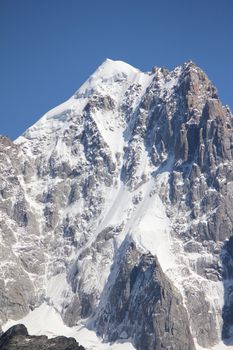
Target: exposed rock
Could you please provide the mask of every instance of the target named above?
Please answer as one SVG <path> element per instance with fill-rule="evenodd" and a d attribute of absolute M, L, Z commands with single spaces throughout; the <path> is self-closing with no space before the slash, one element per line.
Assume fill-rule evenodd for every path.
<path fill-rule="evenodd" d="M 47 350 L 86 350 L 83 346 L 79 345 L 74 338 L 67 338 L 62 336 L 50 339 L 45 336 L 30 336 L 25 326 L 21 324 L 12 327 L 2 335 L 0 337 L 0 349 L 3 350 L 42 350 L 40 349 Z"/>
<path fill-rule="evenodd" d="M 111 286 L 107 298 L 108 302 L 104 307 L 100 309 L 97 324 L 97 329 L 100 335 L 104 336 L 107 341 L 115 341 L 121 338 L 132 338 L 137 350 L 148 349 L 146 350 L 167 349 L 191 350 L 195 348 L 189 327 L 189 323 L 187 313 L 183 305 L 181 296 L 164 274 L 162 271 L 157 258 L 149 254 L 141 254 L 132 243 L 123 256 L 120 261 L 115 281 Z"/>

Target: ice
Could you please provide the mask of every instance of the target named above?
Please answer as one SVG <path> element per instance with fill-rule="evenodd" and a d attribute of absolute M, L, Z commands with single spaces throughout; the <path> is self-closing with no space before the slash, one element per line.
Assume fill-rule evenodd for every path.
<path fill-rule="evenodd" d="M 47 286 L 46 298 L 49 298 L 49 303 L 53 305 L 56 309 L 57 310 L 61 312 L 62 310 L 62 303 L 63 303 L 66 296 L 66 292 L 69 291 L 70 287 L 66 279 L 66 273 L 62 273 L 56 275 L 49 279 Z"/>

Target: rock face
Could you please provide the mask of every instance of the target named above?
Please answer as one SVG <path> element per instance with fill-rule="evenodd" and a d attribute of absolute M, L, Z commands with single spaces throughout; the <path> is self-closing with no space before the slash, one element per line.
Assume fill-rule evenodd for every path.
<path fill-rule="evenodd" d="M 132 338 L 136 348 L 140 350 L 145 349 L 151 350 L 156 349 L 177 349 L 190 350 L 195 349 L 192 337 L 190 332 L 187 312 L 182 304 L 182 297 L 163 273 L 156 257 L 150 254 L 141 254 L 132 243 L 126 250 L 121 261 L 117 262 L 118 272 L 113 284 L 111 286 L 107 298 L 108 302 L 98 311 L 97 323 L 96 327 L 99 334 L 105 337 L 106 340 L 113 342 L 122 338 Z"/>
<path fill-rule="evenodd" d="M 233 316 L 232 318 L 233 310 L 233 300 L 232 296 L 233 286 L 233 236 L 231 236 L 229 240 L 224 244 L 221 255 L 223 267 L 224 287 L 224 305 L 222 313 L 223 320 L 222 337 L 228 345 L 233 344 L 232 340 L 233 322 Z"/>
<path fill-rule="evenodd" d="M 61 337 L 57 337 L 49 340 L 46 336 L 29 336 L 26 327 L 20 324 L 11 328 L 5 333 L 0 337 L 0 350 L 39 350 L 43 349 L 44 350 L 85 350 L 83 346 L 79 346 L 75 339 L 71 338 Z"/>
<path fill-rule="evenodd" d="M 200 346 L 210 348 L 224 338 L 229 345 L 233 332 L 232 274 L 233 258 L 231 237 L 233 226 L 232 198 L 233 194 L 233 119 L 230 110 L 221 104 L 216 90 L 204 72 L 191 61 L 170 71 L 155 67 L 150 73 L 143 73 L 123 62 L 106 60 L 68 101 L 49 112 L 14 142 L 4 137 L 0 138 L 0 317 L 2 325 L 9 319 L 18 320 L 43 303 L 47 303 L 57 311 L 68 326 L 74 326 L 80 321 L 85 322 L 107 341 L 131 340 L 137 349 L 194 349 L 194 337 Z"/>
<path fill-rule="evenodd" d="M 33 282 L 27 273 L 37 273 L 40 268 L 37 264 L 41 261 L 40 256 L 43 255 L 43 250 L 38 249 L 37 239 L 38 230 L 37 228 L 38 224 L 35 219 L 25 198 L 25 193 L 20 182 L 21 173 L 20 168 L 19 150 L 15 144 L 5 137 L 0 137 L 0 196 L 0 229 L 1 235 L 0 248 L 1 270 L 0 289 L 0 317 L 4 323 L 9 318 L 20 318 L 29 312 L 30 308 L 35 302 L 35 292 Z M 23 239 L 22 244 L 18 244 L 18 238 L 21 234 Z M 35 261 L 32 256 L 32 250 L 39 259 Z M 33 237 L 29 232 L 33 230 Z"/>

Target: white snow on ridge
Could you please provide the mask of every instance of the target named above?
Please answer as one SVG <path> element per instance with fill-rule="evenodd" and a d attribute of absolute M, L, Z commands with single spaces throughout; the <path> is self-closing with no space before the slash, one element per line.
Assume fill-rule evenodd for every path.
<path fill-rule="evenodd" d="M 120 81 L 120 78 L 124 80 L 128 77 L 132 75 L 138 74 L 142 73 L 139 70 L 128 64 L 122 61 L 115 61 L 110 59 L 106 59 L 89 78 L 83 85 L 79 88 L 78 93 L 81 93 L 91 88 L 93 84 L 95 85 L 101 83 L 103 83 L 107 81 L 111 84 L 117 80 Z"/>
<path fill-rule="evenodd" d="M 128 64 L 121 61 L 114 61 L 107 59 L 99 67 L 69 100 L 52 109 L 43 116 L 21 136 L 15 140 L 16 144 L 23 144 L 24 150 L 29 156 L 33 157 L 33 153 L 38 153 L 38 149 L 42 153 L 49 157 L 51 151 L 57 148 L 58 139 L 61 138 L 68 126 L 73 124 L 72 120 L 83 114 L 83 110 L 92 96 L 110 96 L 114 102 L 115 106 L 114 111 L 100 111 L 96 110 L 92 115 L 101 135 L 108 145 L 114 157 L 116 152 L 122 152 L 124 144 L 123 136 L 124 126 L 119 121 L 121 117 L 120 112 L 120 108 L 126 92 L 133 84 L 141 86 L 136 101 L 140 101 L 141 96 L 145 93 L 146 89 L 150 84 L 153 78 L 153 74 L 144 73 Z M 64 154 L 68 153 L 64 144 Z"/>
<path fill-rule="evenodd" d="M 122 97 L 122 93 L 125 92 L 128 87 L 134 83 L 142 84 L 142 86 L 147 85 L 152 81 L 153 75 L 148 74 L 141 71 L 124 62 L 120 61 L 115 61 L 108 59 L 102 63 L 99 67 L 90 77 L 78 90 L 74 96 L 79 97 L 89 97 L 93 91 L 114 93 L 115 100 L 118 100 L 119 97 Z"/>

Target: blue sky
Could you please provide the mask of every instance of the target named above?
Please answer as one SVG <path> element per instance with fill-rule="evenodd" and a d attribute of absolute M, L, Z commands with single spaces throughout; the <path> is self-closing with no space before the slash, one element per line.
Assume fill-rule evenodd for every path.
<path fill-rule="evenodd" d="M 190 59 L 197 63 L 206 72 L 217 87 L 223 103 L 233 107 L 232 83 L 233 79 L 233 0 L 88 0 L 0 0 L 0 89 L 1 99 L 0 134 L 7 135 L 13 139 L 18 136 L 48 110 L 70 97 L 105 58 L 120 59 L 142 70 L 149 71 L 154 65 L 166 67 L 170 69 Z"/>

